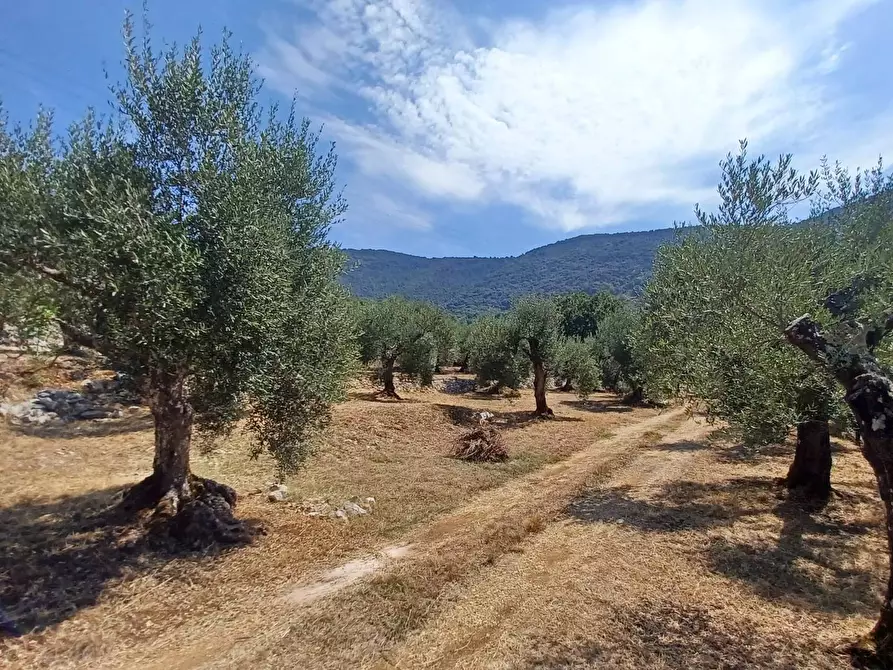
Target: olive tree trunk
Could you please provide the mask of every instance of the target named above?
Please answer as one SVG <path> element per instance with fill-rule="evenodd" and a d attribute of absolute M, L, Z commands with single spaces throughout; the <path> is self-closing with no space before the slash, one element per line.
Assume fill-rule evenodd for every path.
<path fill-rule="evenodd" d="M 545 367 L 541 361 L 534 363 L 534 392 L 536 404 L 536 409 L 535 414 L 539 416 L 549 416 L 553 415 L 553 411 L 548 407 L 546 399 L 546 387 L 547 375 Z"/>
<path fill-rule="evenodd" d="M 182 371 L 153 370 L 150 375 L 151 406 L 154 419 L 155 449 L 152 474 L 126 492 L 123 502 L 125 508 L 133 511 L 153 509 L 149 525 L 151 531 L 156 535 L 170 536 L 183 543 L 197 547 L 218 543 L 239 543 L 249 541 L 254 533 L 250 528 L 235 518 L 233 514 L 237 499 L 236 492 L 230 487 L 192 474 L 190 468 L 190 455 L 194 413 L 186 391 L 187 377 Z"/>
<path fill-rule="evenodd" d="M 788 489 L 795 490 L 811 498 L 825 500 L 831 495 L 830 475 L 832 464 L 829 424 L 827 420 L 811 420 L 797 424 L 797 437 L 795 455 L 784 483 Z"/>
<path fill-rule="evenodd" d="M 153 477 L 161 494 L 174 491 L 178 496 L 187 497 L 191 496 L 190 483 L 190 455 L 194 413 L 185 393 L 185 375 L 156 373 L 152 379 L 152 412 L 155 424 L 155 451 L 153 465 Z"/>
<path fill-rule="evenodd" d="M 381 396 L 400 399 L 395 387 L 394 378 L 394 367 L 396 362 L 396 358 L 389 358 L 384 361 L 381 374 L 384 386 L 384 388 L 379 394 Z"/>
<path fill-rule="evenodd" d="M 458 373 L 468 373 L 469 361 L 470 356 L 466 354 L 461 360 L 460 363 Z"/>
<path fill-rule="evenodd" d="M 873 469 L 885 511 L 889 561 L 886 591 L 878 621 L 870 633 L 852 648 L 854 655 L 861 657 L 866 655 L 874 657 L 882 667 L 893 667 L 893 384 L 869 350 L 860 351 L 846 346 L 836 346 L 826 340 L 817 323 L 806 315 L 794 321 L 786 330 L 787 339 L 815 361 L 829 369 L 846 391 L 845 399 L 855 415 L 861 437 L 861 452 Z M 884 326 L 876 341 L 893 329 L 893 315 L 888 315 Z"/>

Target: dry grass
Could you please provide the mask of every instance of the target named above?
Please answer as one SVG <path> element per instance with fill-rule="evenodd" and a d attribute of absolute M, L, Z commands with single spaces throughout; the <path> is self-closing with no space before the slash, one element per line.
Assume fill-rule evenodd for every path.
<path fill-rule="evenodd" d="M 855 448 L 842 446 L 835 459 L 835 486 L 841 494 L 821 511 L 786 497 L 772 482 L 788 466 L 789 453 L 740 460 L 734 448 L 713 448 L 694 432 L 660 440 L 629 466 L 616 470 L 607 481 L 589 480 L 589 489 L 568 507 L 568 523 L 552 525 L 518 555 L 506 557 L 466 587 L 457 602 L 388 657 L 398 667 L 471 668 L 849 668 L 850 659 L 835 652 L 839 644 L 867 631 L 878 608 L 886 562 L 880 506 L 870 490 L 870 474 Z"/>
<path fill-rule="evenodd" d="M 822 510 L 788 498 L 773 483 L 789 466 L 790 445 L 753 453 L 727 443 L 681 413 L 622 407 L 606 395 L 582 402 L 569 395 L 551 394 L 556 421 L 534 419 L 532 399 L 400 389 L 405 402 L 381 402 L 363 387 L 335 410 L 334 424 L 305 470 L 289 482 L 294 500 L 272 505 L 259 492 L 274 473 L 268 460 L 248 461 L 245 437 L 237 434 L 209 454 L 196 457 L 196 472 L 232 484 L 241 495 L 239 515 L 264 522 L 270 533 L 248 548 L 205 556 L 160 554 L 132 541 L 129 528 L 106 511 L 124 486 L 144 476 L 150 467 L 152 435 L 146 415 L 62 431 L 26 434 L 7 427 L 0 436 L 0 602 L 35 632 L 0 644 L 0 665 L 12 668 L 394 668 L 847 668 L 850 660 L 833 652 L 837 645 L 867 631 L 878 608 L 886 561 L 882 513 L 869 470 L 853 445 L 838 443 L 832 478 L 837 494 Z M 511 458 L 503 463 L 469 463 L 449 457 L 451 449 L 485 409 L 511 446 Z M 375 514 L 348 522 L 300 515 L 301 498 L 346 499 L 375 496 Z M 359 558 L 372 575 L 303 605 L 288 596 L 318 582 L 325 569 Z M 406 545 L 400 559 L 367 561 L 384 545 Z"/>
<path fill-rule="evenodd" d="M 547 425 L 529 419 L 533 403 L 527 393 L 520 400 L 401 390 L 407 402 L 377 402 L 360 393 L 335 409 L 334 425 L 304 471 L 289 482 L 295 504 L 272 504 L 256 493 L 275 475 L 270 462 L 248 460 L 245 437 L 237 434 L 210 453 L 195 456 L 195 472 L 233 485 L 240 494 L 239 516 L 262 521 L 270 533 L 246 549 L 205 556 L 159 554 L 131 541 L 128 528 L 107 513 L 122 489 L 146 475 L 151 467 L 152 425 L 146 411 L 123 420 L 24 432 L 13 427 L 0 427 L 0 576 L 0 600 L 5 611 L 34 633 L 0 643 L 4 662 L 11 667 L 70 667 L 127 665 L 126 658 L 151 658 L 161 651 L 200 645 L 208 630 L 244 619 L 246 630 L 271 598 L 312 571 L 371 550 L 459 506 L 473 496 L 563 458 L 610 431 L 653 414 L 649 409 L 630 414 L 592 414 L 558 406 L 559 422 Z M 455 417 L 483 409 L 515 419 L 511 459 L 505 463 L 471 464 L 446 457 L 464 428 Z M 354 496 L 375 496 L 376 513 L 350 523 L 302 516 L 296 507 L 301 498 L 324 497 L 341 501 Z M 60 384 L 75 387 L 81 382 L 65 372 Z M 19 389 L 19 398 L 31 391 Z"/>

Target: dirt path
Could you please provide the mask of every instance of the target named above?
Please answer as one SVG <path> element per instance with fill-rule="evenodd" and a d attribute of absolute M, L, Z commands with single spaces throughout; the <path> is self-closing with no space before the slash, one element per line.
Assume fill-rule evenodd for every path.
<path fill-rule="evenodd" d="M 488 668 L 517 667 L 518 630 L 530 631 L 532 622 L 542 622 L 547 611 L 566 608 L 565 595 L 579 589 L 596 588 L 579 582 L 582 564 L 596 560 L 606 568 L 598 572 L 598 587 L 608 599 L 613 582 L 622 579 L 630 564 L 629 547 L 617 546 L 615 526 L 603 524 L 582 534 L 574 519 L 554 523 L 526 547 L 523 554 L 508 558 L 479 578 L 456 605 L 412 638 L 378 668 Z M 600 488 L 607 490 L 635 491 L 644 497 L 698 465 L 692 461 L 705 460 L 692 446 L 707 435 L 709 428 L 690 421 L 665 437 L 654 449 L 646 450 L 628 464 L 612 473 Z M 599 509 L 604 518 L 613 518 L 622 525 L 624 510 L 616 504 Z M 585 514 L 585 502 L 577 501 L 575 505 L 577 514 Z M 545 625 L 540 632 L 553 631 L 555 625 Z"/>
<path fill-rule="evenodd" d="M 465 577 L 496 561 L 505 551 L 515 550 L 528 536 L 541 531 L 562 509 L 587 480 L 605 476 L 638 456 L 641 444 L 652 442 L 687 419 L 681 410 L 672 410 L 631 425 L 616 428 L 612 436 L 600 440 L 565 459 L 473 497 L 467 504 L 403 538 L 397 546 L 411 548 L 395 552 L 389 547 L 377 554 L 361 557 L 325 573 L 312 575 L 271 595 L 254 617 L 231 621 L 170 652 L 155 647 L 152 656 L 131 656 L 100 667 L 119 667 L 136 664 L 161 670 L 196 668 L 261 667 L 354 667 L 367 664 L 438 608 L 440 600 L 456 589 Z"/>
<path fill-rule="evenodd" d="M 377 668 L 450 668 L 499 670 L 513 668 L 849 668 L 848 659 L 832 651 L 839 643 L 868 628 L 871 588 L 861 579 L 879 571 L 866 546 L 859 547 L 851 529 L 861 525 L 851 500 L 811 514 L 780 498 L 769 477 L 754 478 L 754 467 L 720 462 L 721 451 L 705 447 L 706 427 L 688 423 L 589 490 L 569 507 L 569 518 L 551 525 L 528 544 L 522 554 L 509 555 L 476 578 L 450 606 L 372 667 Z M 729 477 L 748 470 L 750 478 Z"/>

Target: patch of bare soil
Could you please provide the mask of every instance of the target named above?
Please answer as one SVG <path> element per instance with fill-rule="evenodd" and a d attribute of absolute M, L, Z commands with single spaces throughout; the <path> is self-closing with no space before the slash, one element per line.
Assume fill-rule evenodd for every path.
<path fill-rule="evenodd" d="M 282 595 L 325 577 L 325 571 L 411 538 L 428 523 L 462 506 L 466 501 L 574 453 L 600 437 L 657 414 L 652 410 L 597 414 L 559 405 L 559 423 L 526 420 L 534 403 L 528 392 L 518 400 L 402 390 L 406 402 L 381 403 L 358 396 L 335 408 L 334 424 L 303 471 L 288 483 L 293 500 L 276 504 L 266 501 L 264 484 L 275 477 L 272 465 L 267 459 L 249 460 L 246 438 L 238 433 L 206 453 L 195 453 L 195 473 L 230 485 L 239 493 L 237 516 L 262 523 L 270 531 L 248 548 L 207 554 L 159 552 L 139 541 L 112 513 L 123 489 L 144 477 L 151 471 L 152 437 L 150 416 L 145 412 L 119 420 L 54 430 L 24 432 L 12 426 L 0 427 L 0 610 L 27 634 L 0 640 L 1 665 L 12 668 L 147 667 L 197 667 L 223 657 L 229 649 L 282 631 L 270 623 L 282 607 L 313 610 L 317 604 L 299 606 L 282 602 Z M 518 416 L 518 425 L 511 432 L 511 458 L 503 463 L 466 463 L 449 457 L 450 449 L 464 429 L 450 417 L 450 407 Z M 373 495 L 377 502 L 374 513 L 348 522 L 302 515 L 300 500 L 319 497 L 343 500 Z M 386 558 L 382 572 L 388 572 L 396 558 Z M 556 403 L 573 396 L 554 394 Z M 360 584 L 376 576 L 363 574 Z"/>

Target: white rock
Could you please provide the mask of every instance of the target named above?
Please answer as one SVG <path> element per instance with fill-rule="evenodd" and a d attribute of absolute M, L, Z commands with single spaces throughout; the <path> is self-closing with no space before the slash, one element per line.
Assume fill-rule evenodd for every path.
<path fill-rule="evenodd" d="M 366 497 L 364 500 L 365 507 L 369 508 L 374 507 L 376 503 L 376 501 L 374 497 Z"/>
<path fill-rule="evenodd" d="M 267 496 L 268 501 L 273 502 L 280 502 L 285 501 L 288 497 L 287 490 L 278 489 L 269 492 Z"/>
<path fill-rule="evenodd" d="M 341 509 L 347 516 L 359 516 L 368 514 L 367 510 L 356 503 L 351 501 L 346 501 L 343 505 Z"/>

